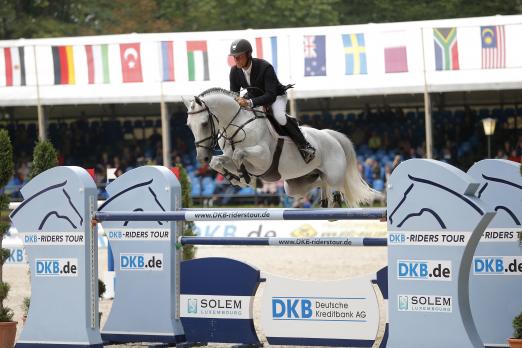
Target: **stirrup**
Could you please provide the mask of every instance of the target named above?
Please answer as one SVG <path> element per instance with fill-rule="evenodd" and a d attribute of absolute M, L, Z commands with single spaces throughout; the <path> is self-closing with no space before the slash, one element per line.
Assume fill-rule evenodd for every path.
<path fill-rule="evenodd" d="M 300 153 L 304 160 L 306 164 L 307 163 L 311 162 L 315 157 L 315 152 L 316 152 L 315 148 L 308 143 L 306 145 L 300 148 L 299 149 Z"/>

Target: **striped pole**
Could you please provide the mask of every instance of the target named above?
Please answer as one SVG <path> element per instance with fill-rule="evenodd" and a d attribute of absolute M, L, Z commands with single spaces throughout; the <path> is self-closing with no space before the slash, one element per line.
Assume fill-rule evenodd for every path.
<path fill-rule="evenodd" d="M 254 246 L 310 246 L 314 247 L 321 246 L 338 246 L 342 247 L 353 246 L 387 246 L 387 238 L 355 237 L 325 237 L 303 238 L 290 238 L 268 237 L 187 237 L 180 237 L 179 241 L 183 245 L 217 245 Z"/>
<path fill-rule="evenodd" d="M 373 220 L 386 218 L 386 208 L 364 208 L 300 209 L 268 208 L 248 208 L 244 209 L 206 209 L 202 210 L 194 209 L 183 209 L 175 211 L 133 212 L 123 211 L 101 212 L 99 211 L 95 213 L 95 219 L 100 222 L 105 221 L 230 221 L 267 220 Z"/>

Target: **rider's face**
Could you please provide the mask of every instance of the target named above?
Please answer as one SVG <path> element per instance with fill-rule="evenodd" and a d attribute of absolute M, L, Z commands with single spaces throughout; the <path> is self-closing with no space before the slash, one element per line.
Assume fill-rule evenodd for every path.
<path fill-rule="evenodd" d="M 234 56 L 235 63 L 237 67 L 238 68 L 242 69 L 247 67 L 248 60 L 247 53 L 245 53 L 238 55 Z"/>

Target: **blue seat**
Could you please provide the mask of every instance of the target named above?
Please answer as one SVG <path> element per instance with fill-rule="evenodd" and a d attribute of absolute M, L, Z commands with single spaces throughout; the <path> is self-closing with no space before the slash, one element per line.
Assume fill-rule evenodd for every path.
<path fill-rule="evenodd" d="M 215 189 L 215 184 L 214 180 L 210 177 L 205 177 L 202 181 L 202 195 L 204 195 L 208 196 L 213 194 Z"/>
<path fill-rule="evenodd" d="M 373 182 L 373 188 L 378 191 L 383 192 L 384 190 L 384 181 L 380 179 L 375 179 Z"/>
<path fill-rule="evenodd" d="M 244 187 L 239 190 L 238 195 L 251 195 L 255 194 L 254 189 L 251 187 Z"/>
<path fill-rule="evenodd" d="M 197 178 L 191 182 L 192 188 L 191 192 L 192 196 L 201 195 L 201 188 L 200 183 L 198 178 Z"/>

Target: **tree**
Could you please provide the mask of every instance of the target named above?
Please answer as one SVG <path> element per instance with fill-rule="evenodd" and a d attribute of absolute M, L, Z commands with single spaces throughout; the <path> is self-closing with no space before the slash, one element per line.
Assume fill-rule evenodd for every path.
<path fill-rule="evenodd" d="M 0 39 L 9 39 L 108 34 L 199 31 L 229 30 L 321 26 L 420 20 L 465 17 L 518 14 L 522 12 L 522 0 L 481 0 L 472 2 L 463 0 L 442 0 L 438 1 L 416 0 L 260 0 L 253 1 L 235 0 L 135 0 L 131 2 L 124 0 L 0 0 Z"/>
<path fill-rule="evenodd" d="M 39 140 L 34 149 L 33 156 L 33 160 L 30 171 L 29 175 L 29 179 L 31 179 L 48 169 L 49 169 L 58 165 L 57 153 L 52 143 L 46 140 Z"/>
<path fill-rule="evenodd" d="M 3 189 L 13 174 L 13 170 L 14 166 L 13 161 L 13 151 L 11 142 L 7 131 L 0 128 L 0 192 L 3 192 L 0 196 L 0 279 L 0 322 L 12 321 L 13 311 L 9 308 L 4 306 L 4 300 L 7 298 L 10 288 L 8 283 L 3 282 L 3 274 L 2 270 L 5 262 L 10 255 L 9 249 L 2 248 L 2 241 L 10 226 L 6 218 L 2 217 L 3 213 L 8 211 L 9 198 L 3 191 Z"/>

